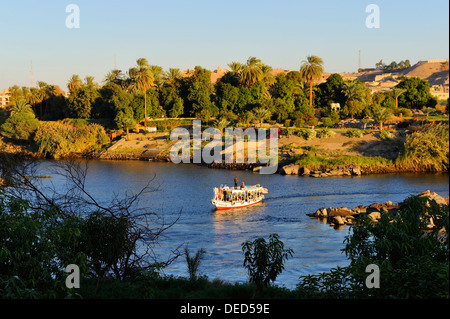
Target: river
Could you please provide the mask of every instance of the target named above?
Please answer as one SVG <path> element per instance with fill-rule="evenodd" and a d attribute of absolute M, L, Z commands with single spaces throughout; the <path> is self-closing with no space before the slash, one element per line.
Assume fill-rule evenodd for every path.
<path fill-rule="evenodd" d="M 173 221 L 181 210 L 181 217 L 175 225 L 166 231 L 156 251 L 161 258 L 167 257 L 170 251 L 181 244 L 187 244 L 192 254 L 202 248 L 207 251 L 198 271 L 212 279 L 217 278 L 231 282 L 245 282 L 248 278 L 243 263 L 241 243 L 277 232 L 287 248 L 294 249 L 294 255 L 285 263 L 285 271 L 278 277 L 276 284 L 292 289 L 298 282 L 298 276 L 328 271 L 332 268 L 349 264 L 342 251 L 344 238 L 349 234 L 349 226 L 335 229 L 317 219 L 310 218 L 305 214 L 315 212 L 319 207 L 344 206 L 349 208 L 384 201 L 400 202 L 411 194 L 416 194 L 428 189 L 442 196 L 449 196 L 448 175 L 419 174 L 401 175 L 380 175 L 357 177 L 338 177 L 320 178 L 274 175 L 263 175 L 247 171 L 211 169 L 190 164 L 179 164 L 138 161 L 91 161 L 88 166 L 87 185 L 90 192 L 100 200 L 108 200 L 113 194 L 139 190 L 151 179 L 155 190 L 144 197 L 140 204 L 163 217 L 168 222 Z M 270 191 L 263 203 L 252 207 L 228 211 L 216 211 L 212 205 L 213 187 L 223 184 L 232 185 L 235 177 L 246 185 L 261 184 Z M 188 276 L 185 258 L 180 258 L 164 270 L 167 275 Z M 52 161 L 43 161 L 39 170 L 40 174 L 52 176 L 44 183 L 63 184 L 62 180 L 51 173 Z"/>

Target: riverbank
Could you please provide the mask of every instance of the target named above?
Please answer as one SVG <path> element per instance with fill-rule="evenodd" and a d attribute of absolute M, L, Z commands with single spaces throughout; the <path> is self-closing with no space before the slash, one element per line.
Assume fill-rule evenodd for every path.
<path fill-rule="evenodd" d="M 278 140 L 278 168 L 277 173 L 284 175 L 291 175 L 315 177 L 354 176 L 385 174 L 448 172 L 448 126 L 433 126 L 428 131 L 441 127 L 441 131 L 433 135 L 422 133 L 425 128 L 407 133 L 396 132 L 383 134 L 377 131 L 346 129 L 320 129 L 316 130 L 308 129 L 284 129 Z M 101 160 L 133 160 L 171 162 L 170 151 L 176 141 L 172 141 L 168 132 L 161 132 L 143 133 L 142 129 L 124 136 L 119 136 L 102 147 L 83 153 L 70 153 L 58 158 L 81 158 Z M 10 142 L 3 143 L 2 152 L 12 153 L 32 158 L 43 158 L 33 143 L 26 145 L 17 145 Z M 262 163 L 251 163 L 244 161 L 244 163 L 202 163 L 196 164 L 211 168 L 259 171 Z M 244 141 L 245 160 L 247 155 L 247 150 L 252 142 Z M 305 132 L 314 132 L 313 137 L 305 138 Z M 434 136 L 443 137 L 436 146 Z M 205 147 L 208 143 L 203 141 L 201 147 Z M 255 143 L 254 148 L 259 149 Z M 439 154 L 439 158 L 433 154 Z"/>

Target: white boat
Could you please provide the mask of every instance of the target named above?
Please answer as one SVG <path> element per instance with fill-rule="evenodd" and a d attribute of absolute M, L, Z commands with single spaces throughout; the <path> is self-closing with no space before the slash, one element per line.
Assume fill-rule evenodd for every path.
<path fill-rule="evenodd" d="M 249 186 L 232 187 L 224 186 L 214 188 L 214 197 L 212 200 L 212 204 L 219 210 L 241 208 L 251 206 L 260 203 L 264 198 L 264 194 L 267 194 L 268 192 L 267 188 L 261 187 L 258 183 L 257 185 Z"/>

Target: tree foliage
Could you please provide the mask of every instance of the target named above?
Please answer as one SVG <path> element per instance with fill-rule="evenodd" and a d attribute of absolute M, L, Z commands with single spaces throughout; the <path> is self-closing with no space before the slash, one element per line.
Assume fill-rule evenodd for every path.
<path fill-rule="evenodd" d="M 279 238 L 278 234 L 270 234 L 268 240 L 262 238 L 258 238 L 253 241 L 247 241 L 242 244 L 242 250 L 244 254 L 244 266 L 247 270 L 250 278 L 250 282 L 254 283 L 259 291 L 262 291 L 262 289 L 269 286 L 270 282 L 275 281 L 277 277 L 284 269 L 284 262 L 293 255 L 293 250 L 285 248 L 283 243 Z"/>

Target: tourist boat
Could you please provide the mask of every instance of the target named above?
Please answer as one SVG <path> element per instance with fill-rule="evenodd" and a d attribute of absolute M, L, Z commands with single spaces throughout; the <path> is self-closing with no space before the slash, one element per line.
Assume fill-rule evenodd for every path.
<path fill-rule="evenodd" d="M 261 187 L 259 184 L 251 186 L 230 187 L 226 186 L 214 187 L 214 197 L 212 200 L 212 204 L 215 205 L 218 210 L 241 208 L 251 206 L 260 203 L 264 198 L 263 194 L 267 194 L 268 192 L 267 188 Z"/>

